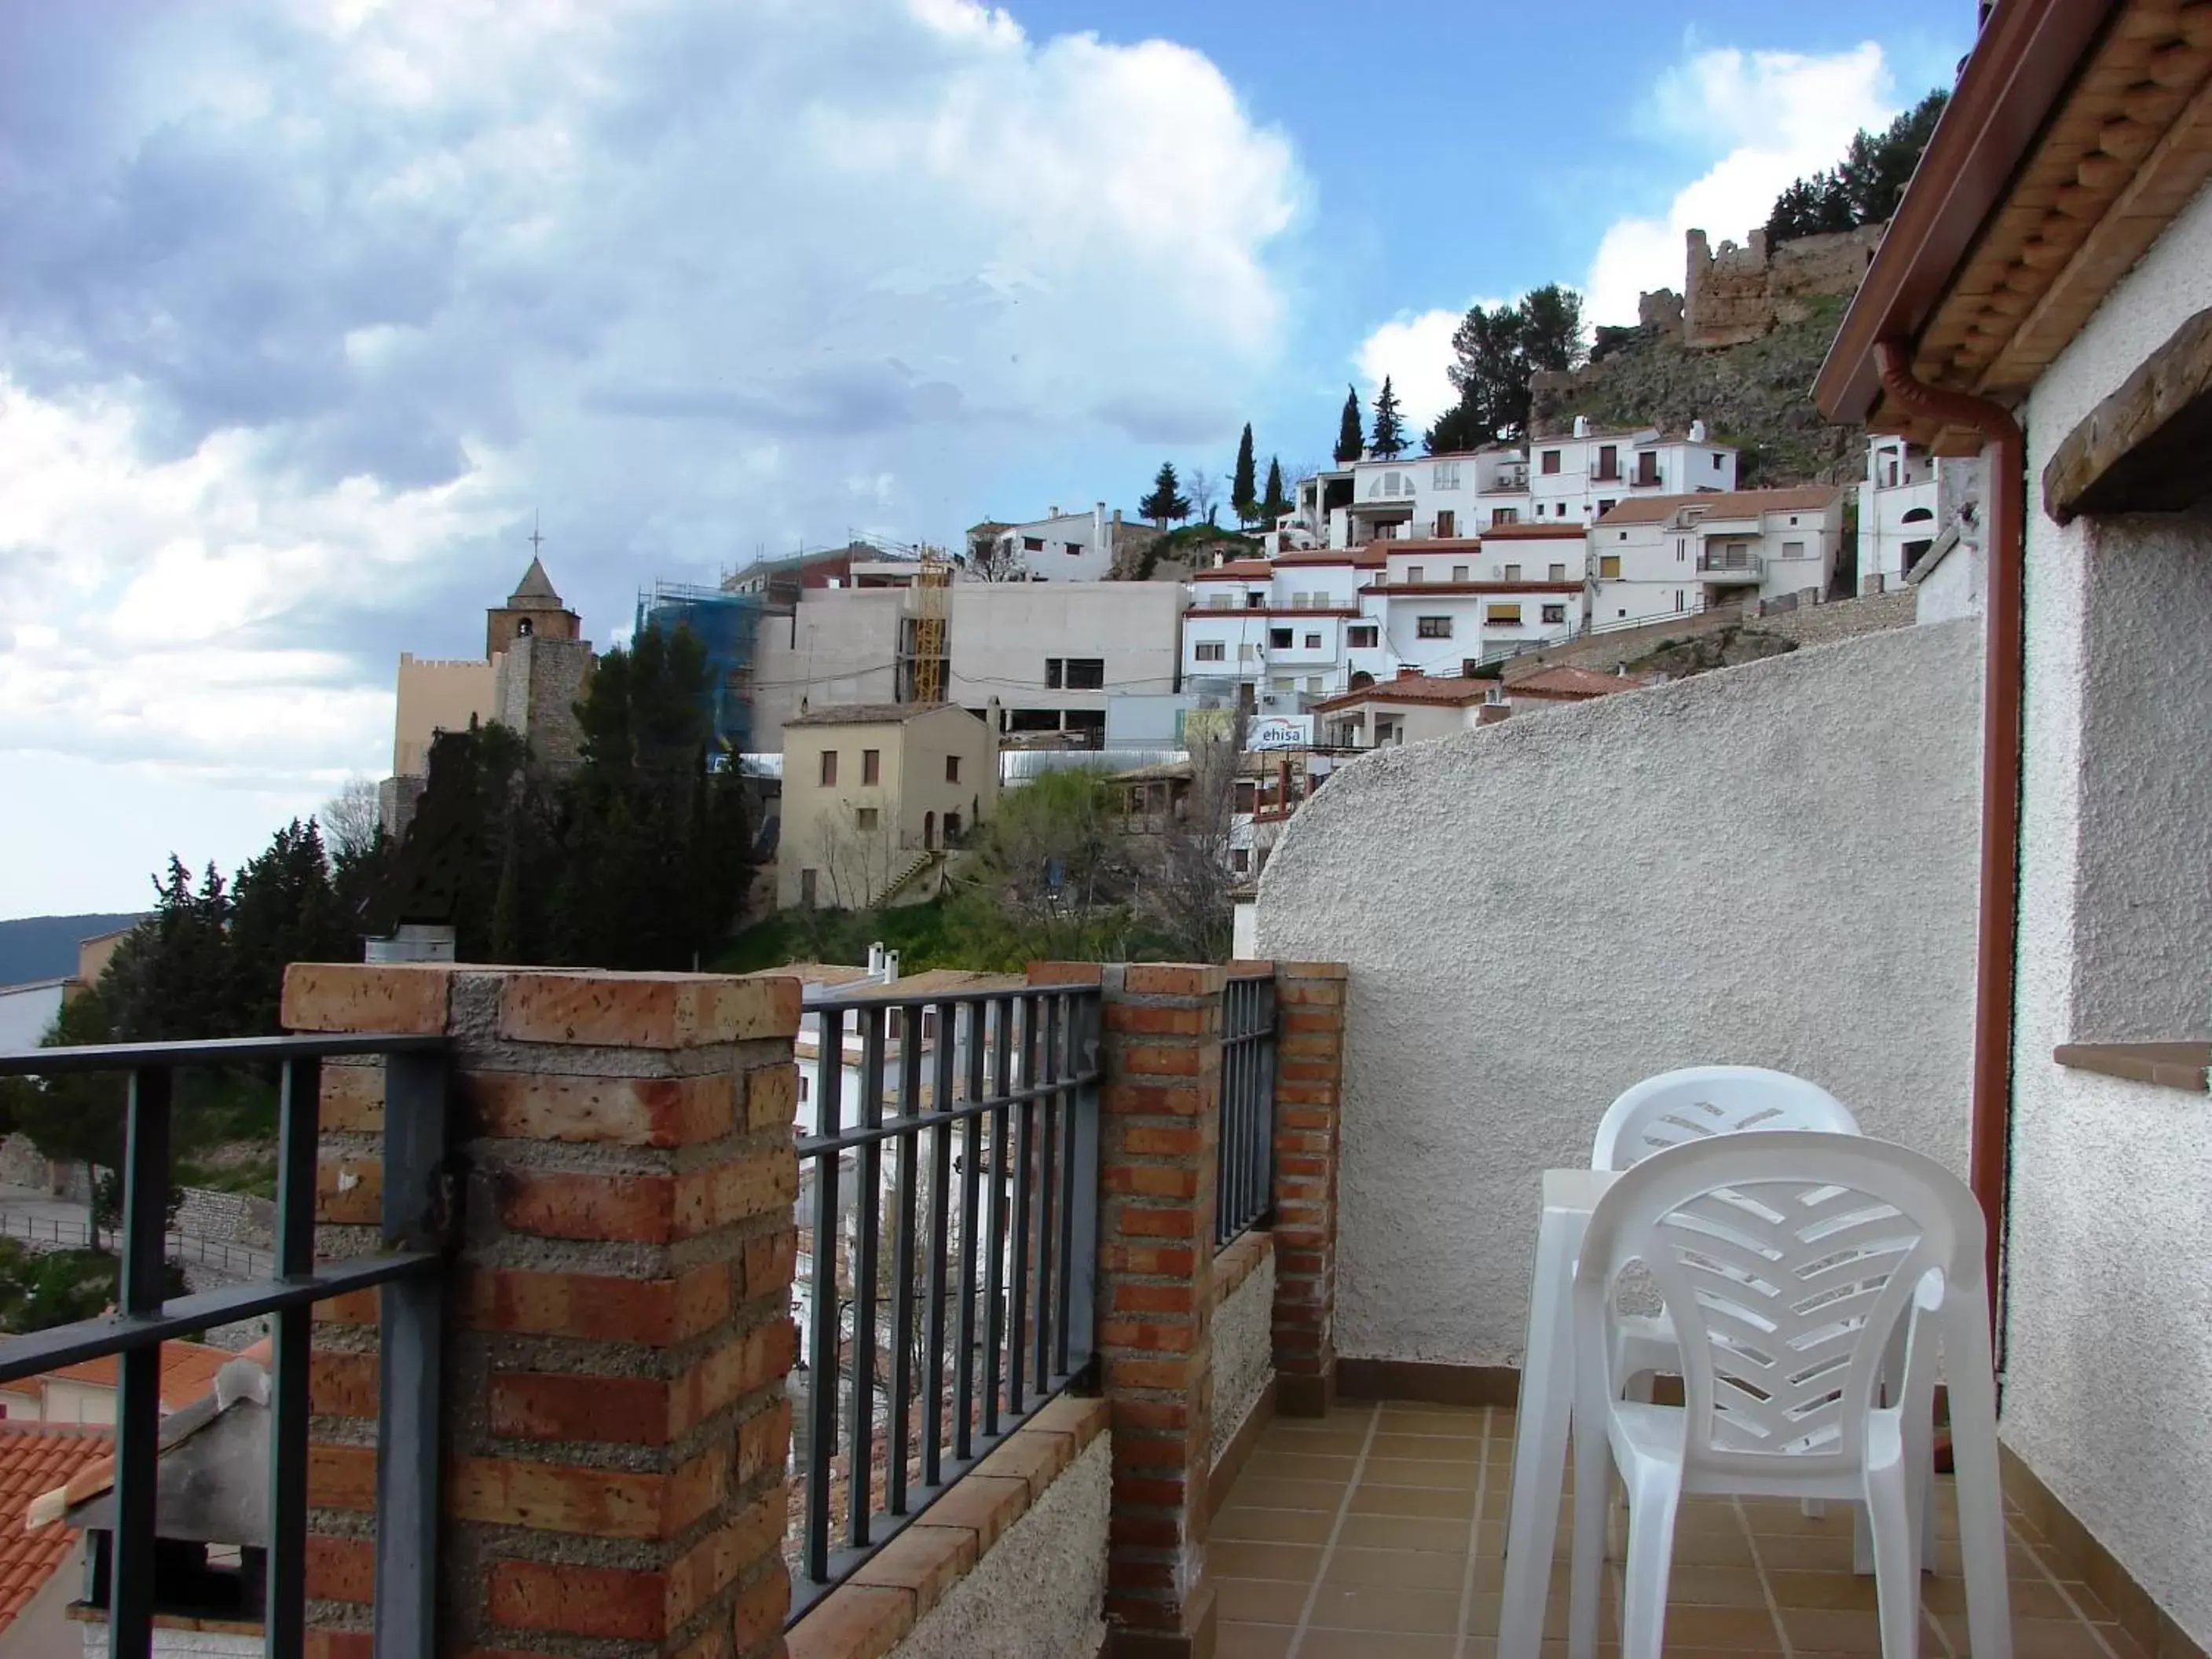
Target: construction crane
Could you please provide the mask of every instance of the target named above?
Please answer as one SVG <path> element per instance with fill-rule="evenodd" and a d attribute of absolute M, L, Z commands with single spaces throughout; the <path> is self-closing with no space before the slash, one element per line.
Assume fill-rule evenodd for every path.
<path fill-rule="evenodd" d="M 941 550 L 925 545 L 920 550 L 919 566 L 911 588 L 915 623 L 913 697 L 919 704 L 944 702 L 949 592 L 953 566 Z"/>

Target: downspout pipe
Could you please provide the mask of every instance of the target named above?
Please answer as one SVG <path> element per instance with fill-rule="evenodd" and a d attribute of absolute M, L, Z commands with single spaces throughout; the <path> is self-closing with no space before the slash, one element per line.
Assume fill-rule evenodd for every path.
<path fill-rule="evenodd" d="M 2002 1329 L 2000 1250 L 2006 1230 L 2017 927 L 2023 712 L 2025 450 L 2022 432 L 2009 411 L 1990 400 L 1925 384 L 1914 378 L 1908 346 L 1894 340 L 1877 343 L 1875 352 L 1882 386 L 1893 404 L 1919 421 L 1977 430 L 1984 438 L 1987 601 L 1983 731 L 1983 774 L 1974 1039 L 1970 1114 L 1969 1182 L 1987 1224 L 1986 1267 L 1993 1319 Z"/>

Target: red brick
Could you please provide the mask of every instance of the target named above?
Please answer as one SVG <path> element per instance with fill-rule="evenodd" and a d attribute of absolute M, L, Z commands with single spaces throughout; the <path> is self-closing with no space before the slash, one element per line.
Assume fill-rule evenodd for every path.
<path fill-rule="evenodd" d="M 795 1065 L 790 1063 L 758 1067 L 748 1073 L 745 1079 L 746 1121 L 750 1129 L 790 1128 L 795 1122 L 798 1097 L 798 1075 Z"/>
<path fill-rule="evenodd" d="M 1339 1074 L 1339 1067 L 1334 1062 L 1324 1063 L 1310 1060 L 1285 1059 L 1278 1062 L 1278 1077 L 1291 1082 L 1323 1082 L 1335 1084 Z"/>
<path fill-rule="evenodd" d="M 573 1172 L 507 1170 L 496 1177 L 501 1221 L 513 1231 L 552 1237 L 642 1243 L 666 1243 L 676 1235 L 677 1178 L 665 1175 L 595 1175 Z"/>
<path fill-rule="evenodd" d="M 1202 1150 L 1206 1139 L 1194 1127 L 1132 1122 L 1115 1122 L 1107 1132 L 1112 1150 L 1128 1156 L 1195 1158 Z"/>
<path fill-rule="evenodd" d="M 756 1568 L 763 1560 L 775 1559 L 787 1522 L 783 1494 L 780 1489 L 763 1497 L 737 1517 L 710 1530 L 669 1570 L 665 1601 L 665 1614 L 670 1626 L 680 1625 L 729 1585 Z"/>
<path fill-rule="evenodd" d="M 1333 1011 L 1296 1006 L 1283 1015 L 1280 1026 L 1285 1032 L 1340 1034 L 1343 1025 L 1341 1015 Z"/>
<path fill-rule="evenodd" d="M 1174 1510 L 1182 1506 L 1186 1498 L 1187 1483 L 1180 1479 L 1159 1478 L 1149 1479 L 1124 1475 L 1114 1482 L 1114 1500 L 1115 1504 Z"/>
<path fill-rule="evenodd" d="M 368 1632 L 326 1630 L 313 1630 L 304 1632 L 304 1659 L 374 1659 L 372 1634 Z"/>
<path fill-rule="evenodd" d="M 1151 963 L 1133 963 L 1125 968 L 1122 988 L 1125 994 L 1194 996 L 1218 996 L 1228 977 L 1218 965 Z"/>
<path fill-rule="evenodd" d="M 286 968 L 280 1004 L 280 1023 L 292 1031 L 362 1033 L 371 1032 L 441 1035 L 447 1030 L 448 993 L 454 969 L 447 964 L 292 963 Z"/>
<path fill-rule="evenodd" d="M 498 1033 L 508 1041 L 629 1048 L 684 1048 L 740 1041 L 793 1036 L 799 1023 L 800 986 L 792 977 L 735 978 L 725 975 L 652 973 L 522 971 L 502 975 Z"/>
<path fill-rule="evenodd" d="M 378 1290 L 372 1288 L 344 1293 L 320 1300 L 313 1304 L 313 1315 L 315 1322 L 336 1324 L 375 1325 L 380 1318 L 380 1297 Z"/>
<path fill-rule="evenodd" d="M 1187 1468 L 1194 1449 L 1187 1439 L 1178 1436 L 1116 1436 L 1113 1443 L 1113 1463 L 1116 1471 L 1170 1471 L 1179 1479 Z"/>
<path fill-rule="evenodd" d="M 689 1270 L 676 1279 L 674 1291 L 673 1335 L 679 1340 L 700 1334 L 727 1319 L 731 1307 L 730 1263 L 720 1261 Z"/>
<path fill-rule="evenodd" d="M 447 1513 L 464 1520 L 603 1537 L 653 1538 L 661 1535 L 667 1483 L 665 1476 L 498 1457 L 471 1457 L 456 1460 L 446 1476 L 445 1499 Z"/>
<path fill-rule="evenodd" d="M 717 1440 L 671 1473 L 667 1480 L 662 1512 L 662 1532 L 665 1536 L 677 1536 L 722 1501 L 730 1490 L 732 1451 L 727 1443 Z"/>
<path fill-rule="evenodd" d="M 788 1373 L 796 1355 L 796 1328 L 788 1316 L 775 1317 L 724 1343 L 701 1359 L 677 1382 L 672 1407 L 672 1431 L 680 1435 L 745 1395 L 780 1382 Z"/>
<path fill-rule="evenodd" d="M 1116 1071 L 1123 1075 L 1134 1074 L 1155 1076 L 1197 1076 L 1206 1068 L 1201 1062 L 1211 1054 L 1218 1060 L 1218 1045 L 1195 1046 L 1178 1048 L 1153 1045 L 1130 1045 L 1121 1049 Z"/>
<path fill-rule="evenodd" d="M 678 1178 L 675 1208 L 676 1237 L 690 1237 L 777 1208 L 789 1212 L 798 1191 L 797 1158 L 792 1143 L 787 1140 L 780 1146 L 719 1164 Z"/>
<path fill-rule="evenodd" d="M 675 1282 L 668 1279 L 637 1280 L 616 1275 L 476 1267 L 463 1269 L 462 1320 L 473 1329 L 568 1336 L 666 1346 L 675 1338 Z"/>
<path fill-rule="evenodd" d="M 788 1398 L 778 1398 L 772 1406 L 747 1419 L 739 1429 L 735 1479 L 741 1486 L 769 1470 L 782 1470 L 787 1461 L 792 1425 L 792 1406 Z"/>
<path fill-rule="evenodd" d="M 882 1659 L 912 1627 L 915 1620 L 914 1598 L 905 1591 L 848 1584 L 835 1591 L 815 1606 L 787 1635 L 788 1659 Z"/>
<path fill-rule="evenodd" d="M 382 1170 L 380 1159 L 371 1158 L 325 1157 L 318 1163 L 316 1172 L 316 1220 L 327 1224 L 377 1225 L 382 1219 Z"/>
<path fill-rule="evenodd" d="M 928 1612 L 974 1565 L 978 1559 L 975 1534 L 966 1528 L 935 1526 L 924 1523 L 908 1528 L 860 1568 L 849 1582 L 877 1588 L 902 1590 L 915 1598 L 918 1614 Z"/>
<path fill-rule="evenodd" d="M 665 1574 L 655 1571 L 502 1560 L 493 1563 L 487 1577 L 487 1609 L 493 1622 L 512 1628 L 655 1641 L 665 1630 Z"/>
<path fill-rule="evenodd" d="M 1178 1547 L 1182 1541 L 1183 1531 L 1180 1518 L 1116 1512 L 1109 1517 L 1109 1545 L 1159 1548 Z"/>
<path fill-rule="evenodd" d="M 379 1363 L 376 1354 L 315 1352 L 310 1358 L 310 1409 L 316 1414 L 369 1418 L 378 1414 Z"/>
<path fill-rule="evenodd" d="M 1109 1164 L 1103 1172 L 1103 1188 L 1109 1193 L 1153 1197 L 1188 1199 L 1196 1196 L 1199 1170 L 1188 1165 L 1137 1164 Z"/>
<path fill-rule="evenodd" d="M 1190 1413 L 1188 1402 L 1180 1400 L 1156 1401 L 1122 1397 L 1110 1401 L 1113 1425 L 1116 1433 L 1132 1431 L 1179 1431 L 1188 1426 Z"/>
<path fill-rule="evenodd" d="M 356 1446 L 311 1441 L 308 1454 L 308 1501 L 312 1506 L 368 1512 L 376 1509 L 376 1451 L 374 1446 Z"/>
<path fill-rule="evenodd" d="M 1199 1036 L 1212 1029 L 1216 1018 L 1212 1010 L 1203 1007 L 1118 1002 L 1110 1002 L 1105 1008 L 1104 1027 L 1109 1031 L 1148 1035 Z"/>
<path fill-rule="evenodd" d="M 494 1374 L 489 1380 L 489 1412 L 491 1430 L 496 1435 L 538 1440 L 567 1440 L 653 1445 L 665 1443 L 669 1435 L 671 1386 L 652 1379 L 550 1374 Z"/>
<path fill-rule="evenodd" d="M 481 1133 L 495 1137 L 672 1147 L 723 1138 L 732 1132 L 735 1110 L 735 1080 L 728 1073 L 678 1079 L 627 1078 L 542 1073 L 471 1072 L 463 1074 L 460 1088 Z"/>
<path fill-rule="evenodd" d="M 1109 1584 L 1115 1590 L 1175 1589 L 1178 1581 L 1178 1571 L 1173 1562 L 1130 1559 L 1123 1556 L 1115 1560 L 1109 1571 Z"/>
<path fill-rule="evenodd" d="M 310 1534 L 307 1536 L 305 1553 L 306 1593 L 309 1598 L 368 1604 L 374 1601 L 375 1554 L 373 1539 Z"/>
<path fill-rule="evenodd" d="M 1110 1081 L 1103 1093 L 1103 1109 L 1109 1115 L 1151 1115 L 1195 1117 L 1207 1111 L 1218 1097 L 1218 1087 L 1205 1085 L 1140 1085 Z"/>
<path fill-rule="evenodd" d="M 384 1125 L 385 1068 L 380 1061 L 371 1065 L 346 1064 L 326 1060 L 321 1067 L 319 1109 L 319 1125 L 324 1131 L 381 1133 Z"/>
<path fill-rule="evenodd" d="M 1107 1273 L 1188 1279 L 1194 1269 L 1196 1251 L 1188 1247 L 1143 1245 L 1122 1243 L 1105 1243 L 1100 1246 L 1101 1267 Z"/>
<path fill-rule="evenodd" d="M 927 1511 L 929 1525 L 964 1527 L 976 1534 L 979 1554 L 989 1548 L 1028 1508 L 1031 1492 L 1025 1478 L 983 1474 L 980 1466 L 956 1484 Z"/>
<path fill-rule="evenodd" d="M 1198 1235 L 1195 1210 L 1189 1207 L 1147 1207 L 1132 1204 L 1121 1206 L 1115 1230 L 1126 1237 L 1195 1238 Z"/>
<path fill-rule="evenodd" d="M 1030 985 L 1077 985 L 1096 987 L 1103 982 L 1103 967 L 1098 962 L 1034 961 L 1026 964 L 1026 975 Z"/>
<path fill-rule="evenodd" d="M 1190 1325 L 1107 1318 L 1100 1323 L 1099 1339 L 1103 1346 L 1158 1352 L 1188 1352 L 1194 1345 L 1194 1332 Z"/>
<path fill-rule="evenodd" d="M 1125 1357 L 1109 1354 L 1103 1356 L 1103 1367 L 1109 1395 L 1124 1389 L 1142 1389 L 1180 1393 L 1193 1386 L 1192 1365 L 1188 1358 L 1164 1358 Z"/>
<path fill-rule="evenodd" d="M 786 1565 L 779 1559 L 772 1560 L 769 1571 L 738 1593 L 732 1609 L 731 1637 L 735 1653 L 743 1656 L 759 1644 L 780 1639 L 790 1605 L 790 1585 Z"/>
<path fill-rule="evenodd" d="M 1109 1300 L 1114 1311 L 1126 1313 L 1189 1313 L 1196 1304 L 1196 1289 L 1188 1284 L 1170 1285 L 1124 1282 L 1113 1285 Z"/>
<path fill-rule="evenodd" d="M 797 1236 L 795 1227 L 784 1227 L 770 1234 L 748 1239 L 735 1267 L 734 1295 L 740 1303 L 771 1297 L 787 1302 L 787 1293 L 794 1277 Z"/>

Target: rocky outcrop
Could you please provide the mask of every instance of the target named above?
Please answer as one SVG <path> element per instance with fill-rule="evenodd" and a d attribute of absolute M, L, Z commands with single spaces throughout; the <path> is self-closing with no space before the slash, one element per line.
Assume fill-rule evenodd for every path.
<path fill-rule="evenodd" d="M 1753 230 L 1743 248 L 1725 240 L 1715 255 L 1703 229 L 1686 233 L 1686 292 L 1682 305 L 1682 341 L 1692 350 L 1738 346 L 1764 337 L 1778 326 L 1803 321 L 1813 314 L 1811 301 L 1824 296 L 1850 297 L 1863 278 L 1885 226 L 1875 223 L 1845 232 L 1796 238 L 1770 250 L 1764 230 Z"/>

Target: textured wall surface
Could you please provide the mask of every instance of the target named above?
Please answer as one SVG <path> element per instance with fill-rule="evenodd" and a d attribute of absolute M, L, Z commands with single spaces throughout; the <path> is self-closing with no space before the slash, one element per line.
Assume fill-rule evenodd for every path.
<path fill-rule="evenodd" d="M 1819 605 L 1800 605 L 1797 609 L 1762 617 L 1751 625 L 1764 632 L 1778 635 L 1803 645 L 1826 644 L 1913 624 L 1917 616 L 1917 590 L 1907 588 L 1895 592 Z"/>
<path fill-rule="evenodd" d="M 1112 1436 L 1102 1432 L 1036 1502 L 894 1650 L 893 1659 L 1097 1659 L 1106 1631 L 1101 1613 L 1105 1589 Z"/>
<path fill-rule="evenodd" d="M 1212 1332 L 1212 1383 L 1213 1407 L 1209 1457 L 1215 1462 L 1261 1396 L 1273 1371 L 1273 1316 L 1277 1268 L 1272 1249 L 1215 1311 Z"/>
<path fill-rule="evenodd" d="M 186 1188 L 175 1213 L 174 1230 L 206 1239 L 266 1249 L 272 1247 L 276 1206 L 271 1200 L 246 1194 Z"/>
<path fill-rule="evenodd" d="M 1277 958 L 1343 960 L 1351 972 L 1343 1107 L 1337 1343 L 1341 1354 L 1488 1364 L 1520 1358 L 1541 1170 L 1583 1163 L 1602 1108 L 1632 1081 L 1678 1066 L 1725 1062 L 1771 1065 L 1817 1079 L 1854 1107 L 1870 1132 L 1919 1146 L 1964 1168 L 1978 861 L 1979 643 L 1973 623 L 1889 631 L 1358 760 L 1293 818 L 1260 888 L 1259 945 Z"/>
<path fill-rule="evenodd" d="M 2168 1014 L 2185 1024 L 2160 1036 L 2203 1036 L 2212 1005 L 2205 969 L 2203 826 L 2212 818 L 2212 753 L 2197 665 L 2212 611 L 2212 526 L 2204 518 L 2080 520 L 2063 529 L 2032 510 L 2028 534 L 2027 726 L 2004 1438 L 2198 1644 L 2212 1644 L 2212 1533 L 2203 1526 L 2204 1494 L 2212 1489 L 2212 1419 L 2203 1407 L 2212 1369 L 2212 1322 L 2203 1264 L 2212 1256 L 2212 1179 L 2205 1157 L 2203 1097 L 2057 1067 L 2052 1047 Z M 2077 422 L 2191 315 L 2212 303 L 2212 200 L 2202 195 L 2106 302 L 2039 386 L 2027 412 L 2031 481 Z M 2121 950 L 2130 933 L 2148 942 L 2132 991 Z M 2193 932 L 2195 952 L 2160 960 Z M 2165 891 L 2154 883 L 2156 861 L 2172 860 Z"/>

